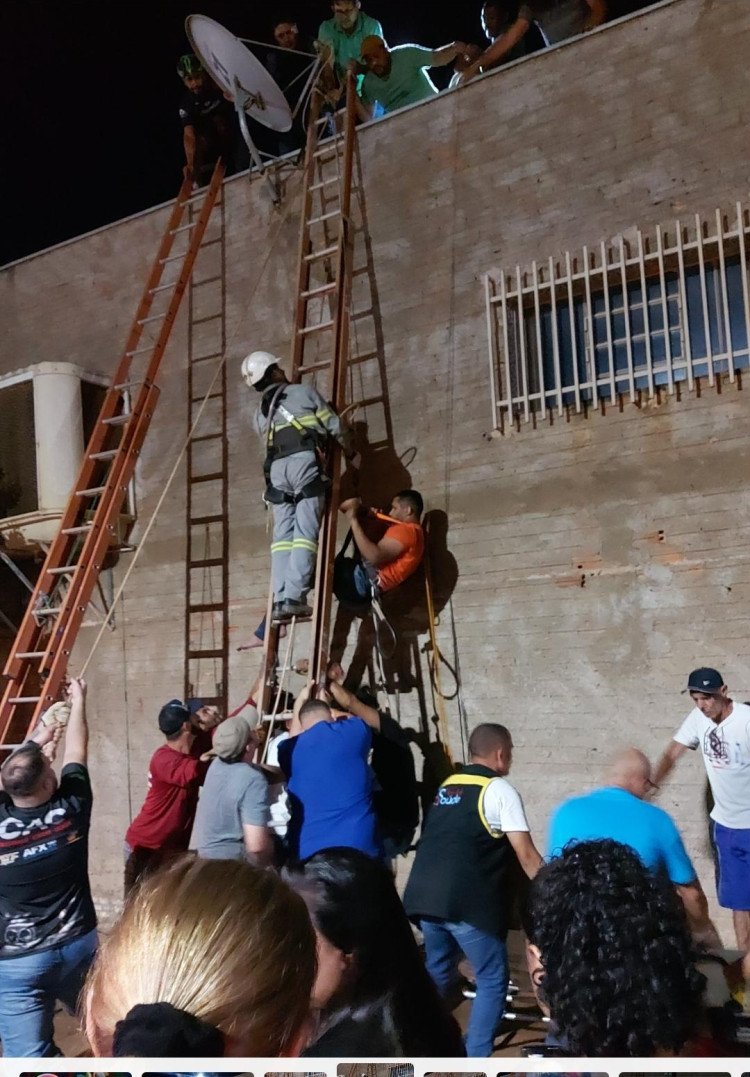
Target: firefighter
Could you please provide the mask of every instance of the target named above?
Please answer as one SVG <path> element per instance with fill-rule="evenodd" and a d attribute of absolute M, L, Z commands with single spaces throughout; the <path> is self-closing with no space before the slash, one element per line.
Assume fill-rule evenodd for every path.
<path fill-rule="evenodd" d="M 312 385 L 290 383 L 280 366 L 281 359 L 266 351 L 254 351 L 243 359 L 241 372 L 246 384 L 262 395 L 254 424 L 265 443 L 264 475 L 266 482 L 265 501 L 272 506 L 274 525 L 271 548 L 273 599 L 273 620 L 277 622 L 313 614 L 305 599 L 314 581 L 320 523 L 325 497 L 330 481 L 325 471 L 326 451 L 330 438 L 335 438 L 351 460 L 349 434 L 335 413 Z"/>

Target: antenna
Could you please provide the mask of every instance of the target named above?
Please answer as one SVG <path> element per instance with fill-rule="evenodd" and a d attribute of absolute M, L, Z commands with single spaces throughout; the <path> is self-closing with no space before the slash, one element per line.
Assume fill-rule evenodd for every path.
<path fill-rule="evenodd" d="M 291 110 L 280 88 L 267 70 L 239 39 L 219 23 L 207 16 L 195 14 L 186 19 L 186 33 L 194 51 L 216 83 L 234 103 L 242 133 L 254 164 L 261 174 L 265 174 L 264 164 L 250 133 L 247 122 L 248 116 L 270 129 L 282 133 L 290 130 L 293 120 Z M 266 174 L 274 205 L 280 201 L 279 190 Z"/>

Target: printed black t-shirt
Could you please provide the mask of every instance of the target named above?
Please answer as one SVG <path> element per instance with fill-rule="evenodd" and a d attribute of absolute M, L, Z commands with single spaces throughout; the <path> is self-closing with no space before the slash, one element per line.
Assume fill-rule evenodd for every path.
<path fill-rule="evenodd" d="M 75 762 L 63 768 L 58 788 L 50 800 L 35 808 L 18 808 L 6 793 L 0 791 L 0 960 L 46 950 L 86 934 L 97 926 L 88 877 L 88 840 L 92 803 L 92 791 L 87 767 Z"/>
<path fill-rule="evenodd" d="M 185 92 L 180 103 L 179 114 L 183 127 L 192 126 L 200 133 L 207 134 L 213 132 L 218 126 L 223 128 L 227 123 L 231 124 L 234 118 L 234 106 L 224 97 L 222 92 L 213 83 L 198 95 L 190 91 Z"/>

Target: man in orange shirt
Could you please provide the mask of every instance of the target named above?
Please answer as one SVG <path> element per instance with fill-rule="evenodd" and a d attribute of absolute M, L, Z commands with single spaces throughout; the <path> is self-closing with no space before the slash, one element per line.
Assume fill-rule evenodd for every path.
<path fill-rule="evenodd" d="M 354 567 L 353 584 L 362 601 L 366 601 L 372 596 L 373 586 L 378 594 L 388 593 L 409 578 L 418 568 L 424 553 L 424 535 L 420 521 L 423 510 L 423 499 L 416 490 L 404 490 L 393 497 L 388 516 L 363 507 L 359 498 L 352 498 L 342 502 L 340 509 L 347 517 L 355 544 L 362 561 Z M 374 519 L 386 525 L 381 537 L 376 540 L 370 537 Z"/>

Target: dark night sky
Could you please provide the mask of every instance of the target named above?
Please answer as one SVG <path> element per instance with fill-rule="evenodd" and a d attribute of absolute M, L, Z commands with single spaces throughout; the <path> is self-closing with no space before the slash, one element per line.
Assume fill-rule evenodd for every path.
<path fill-rule="evenodd" d="M 1 189 L 4 225 L 0 232 L 0 265 L 165 200 L 175 195 L 181 176 L 181 133 L 176 111 L 182 87 L 174 71 L 176 57 L 189 49 L 183 30 L 186 15 L 197 12 L 213 17 L 240 36 L 269 40 L 269 22 L 273 13 L 301 12 L 301 24 L 312 32 L 331 12 L 325 0 L 306 0 L 288 5 L 274 0 L 264 4 L 247 0 L 157 0 L 156 4 L 110 0 L 0 0 L 0 37 L 4 50 L 5 114 L 0 130 Z M 381 20 L 390 45 L 411 41 L 435 47 L 455 39 L 482 42 L 478 0 L 366 0 L 362 8 Z M 643 5 L 644 0 L 611 0 L 614 14 Z"/>

